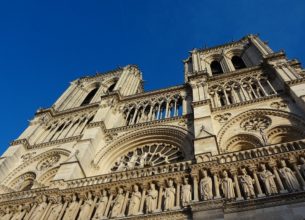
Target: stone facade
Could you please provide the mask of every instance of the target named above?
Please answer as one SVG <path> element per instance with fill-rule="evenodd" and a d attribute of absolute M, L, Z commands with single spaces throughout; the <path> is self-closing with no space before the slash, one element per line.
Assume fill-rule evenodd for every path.
<path fill-rule="evenodd" d="M 56 219 L 72 220 L 99 219 L 301 219 L 305 219 L 305 77 L 305 72 L 297 60 L 288 60 L 283 52 L 273 52 L 257 35 L 249 35 L 238 41 L 206 49 L 194 49 L 184 63 L 185 81 L 183 85 L 147 92 L 143 90 L 141 73 L 137 66 L 131 65 L 108 72 L 75 80 L 51 108 L 38 110 L 25 131 L 9 147 L 0 159 L 0 219 Z"/>

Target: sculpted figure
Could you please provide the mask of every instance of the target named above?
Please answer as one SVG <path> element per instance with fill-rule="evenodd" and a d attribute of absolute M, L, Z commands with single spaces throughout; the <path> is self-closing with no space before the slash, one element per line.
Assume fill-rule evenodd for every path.
<path fill-rule="evenodd" d="M 92 198 L 92 195 L 89 191 L 87 197 L 88 198 L 84 201 L 83 205 L 81 205 L 80 209 L 81 209 L 78 220 L 87 220 L 89 216 L 90 219 L 91 213 L 91 212 L 93 209 L 94 202 Z"/>
<path fill-rule="evenodd" d="M 57 219 L 59 216 L 63 207 L 62 201 L 62 197 L 59 197 L 57 201 L 57 203 L 56 203 L 51 206 L 51 210 L 49 215 L 48 220 L 57 220 Z"/>
<path fill-rule="evenodd" d="M 234 185 L 232 180 L 228 175 L 227 171 L 223 171 L 223 177 L 221 181 L 221 187 L 224 195 L 226 199 L 233 199 L 235 198 Z"/>
<path fill-rule="evenodd" d="M 268 170 L 267 170 L 265 165 L 263 164 L 261 164 L 261 168 L 262 170 L 259 175 L 260 175 L 260 179 L 263 181 L 265 188 L 266 194 L 270 195 L 278 193 L 276 185 L 274 179 L 274 175 Z"/>
<path fill-rule="evenodd" d="M 191 191 L 191 186 L 188 182 L 188 178 L 185 178 L 184 181 L 184 185 L 182 185 L 181 197 L 182 202 L 182 206 L 186 206 L 190 203 L 191 199 L 192 192 Z"/>
<path fill-rule="evenodd" d="M 154 212 L 156 210 L 157 206 L 158 192 L 155 188 L 155 184 L 151 183 L 150 185 L 150 189 L 148 191 L 146 198 L 146 202 L 147 212 L 150 213 Z"/>
<path fill-rule="evenodd" d="M 124 189 L 120 188 L 118 189 L 118 193 L 114 201 L 112 202 L 114 203 L 112 208 L 111 215 L 112 219 L 114 217 L 119 217 L 121 214 L 123 206 L 124 200 L 123 190 Z"/>
<path fill-rule="evenodd" d="M 134 185 L 134 190 L 131 196 L 130 202 L 129 204 L 128 215 L 137 215 L 139 212 L 141 197 L 141 193 L 140 193 L 137 185 Z"/>
<path fill-rule="evenodd" d="M 123 155 L 117 163 L 118 164 L 117 171 L 122 171 L 126 170 L 126 165 L 125 164 L 124 157 Z"/>
<path fill-rule="evenodd" d="M 279 170 L 279 174 L 280 172 L 281 176 L 284 180 L 289 191 L 299 191 L 300 189 L 300 185 L 294 173 L 290 168 L 286 166 L 286 164 L 284 160 L 281 160 L 282 169 L 281 167 Z"/>
<path fill-rule="evenodd" d="M 137 154 L 137 150 L 134 150 L 133 155 L 132 155 L 127 163 L 127 169 L 130 170 L 134 169 L 138 158 L 139 156 Z"/>
<path fill-rule="evenodd" d="M 268 146 L 268 139 L 265 133 L 261 127 L 259 130 L 259 131 L 261 135 L 264 142 L 265 147 L 267 144 Z"/>
<path fill-rule="evenodd" d="M 240 178 L 240 182 L 244 193 L 246 197 L 246 199 L 249 199 L 251 197 L 255 197 L 254 186 L 253 187 L 254 179 L 250 178 L 252 177 L 248 175 L 246 169 L 242 169 L 242 175 L 238 178 Z"/>
<path fill-rule="evenodd" d="M 1 220 L 10 220 L 13 214 L 10 210 L 10 208 L 8 207 L 6 207 L 4 216 L 1 216 Z"/>
<path fill-rule="evenodd" d="M 78 207 L 78 203 L 76 195 L 74 194 L 72 198 L 72 203 L 71 201 L 68 207 L 65 212 L 65 214 L 63 219 L 66 220 L 72 220 L 74 218 L 75 212 L 76 212 Z"/>
<path fill-rule="evenodd" d="M 174 208 L 175 196 L 176 191 L 173 185 L 173 181 L 171 180 L 168 181 L 168 186 L 165 190 L 164 196 L 165 198 L 165 210 L 169 210 Z"/>
<path fill-rule="evenodd" d="M 19 205 L 18 208 L 17 212 L 15 213 L 11 219 L 12 220 L 22 220 L 22 219 L 25 215 L 26 214 L 26 210 L 24 210 L 22 205 Z"/>
<path fill-rule="evenodd" d="M 94 219 L 100 219 L 104 217 L 104 213 L 106 209 L 108 201 L 107 191 L 105 190 L 103 190 L 102 195 L 102 197 L 101 197 L 97 206 L 96 211 L 94 217 Z"/>
<path fill-rule="evenodd" d="M 201 196 L 203 200 L 208 200 L 213 199 L 212 185 L 212 181 L 211 177 L 209 177 L 206 170 L 203 170 L 203 177 L 200 182 L 200 188 Z"/>
<path fill-rule="evenodd" d="M 47 198 L 44 194 L 42 197 L 42 202 L 38 204 L 34 211 L 32 215 L 32 218 L 30 219 L 35 220 L 41 220 L 46 209 L 48 204 L 47 202 Z"/>
<path fill-rule="evenodd" d="M 144 152 L 140 157 L 139 168 L 144 168 L 145 164 L 145 161 L 148 154 L 146 153 L 148 152 Z"/>
<path fill-rule="evenodd" d="M 300 159 L 301 163 L 302 163 L 300 167 L 300 171 L 303 176 L 304 179 L 305 177 L 305 161 L 304 157 L 300 157 Z"/>

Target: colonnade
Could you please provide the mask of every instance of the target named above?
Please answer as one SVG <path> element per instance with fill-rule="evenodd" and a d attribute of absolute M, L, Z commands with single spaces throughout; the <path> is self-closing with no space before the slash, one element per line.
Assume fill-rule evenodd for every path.
<path fill-rule="evenodd" d="M 131 125 L 143 122 L 158 120 L 174 117 L 183 115 L 182 114 L 182 110 L 183 100 L 181 96 L 177 95 L 174 96 L 161 98 L 158 98 L 160 99 L 154 101 L 146 102 L 139 104 L 130 105 L 125 107 L 124 114 L 126 122 L 125 126 L 126 125 Z"/>
<path fill-rule="evenodd" d="M 253 77 L 246 77 L 241 80 L 237 81 L 229 81 L 223 85 L 217 84 L 209 87 L 209 93 L 211 97 L 211 100 L 213 108 L 224 106 L 252 100 L 259 98 L 277 94 L 277 92 L 268 79 L 264 77 L 255 78 Z"/>

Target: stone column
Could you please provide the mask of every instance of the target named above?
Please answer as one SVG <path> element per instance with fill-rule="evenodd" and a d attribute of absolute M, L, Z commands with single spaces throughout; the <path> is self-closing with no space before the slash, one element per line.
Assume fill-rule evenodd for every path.
<path fill-rule="evenodd" d="M 175 180 L 176 184 L 176 208 L 179 209 L 180 209 L 180 203 L 181 195 L 180 191 L 181 187 L 181 182 L 179 178 L 178 178 Z"/>
<path fill-rule="evenodd" d="M 157 209 L 156 212 L 160 212 L 162 211 L 161 206 L 162 206 L 162 202 L 163 192 L 164 182 L 162 181 L 163 182 L 158 182 L 157 184 L 159 188 L 158 199 Z"/>
<path fill-rule="evenodd" d="M 147 185 L 145 184 L 141 185 L 140 185 L 142 189 L 142 193 L 140 205 L 139 212 L 139 214 L 143 214 L 144 212 L 143 207 L 144 209 L 144 204 L 146 197 Z"/>
<path fill-rule="evenodd" d="M 110 190 L 109 193 L 110 194 L 106 208 L 104 215 L 106 217 L 108 217 L 109 212 L 113 197 L 114 191 L 115 190 Z"/>
<path fill-rule="evenodd" d="M 230 172 L 233 176 L 234 181 L 235 185 L 236 194 L 237 196 L 236 200 L 239 201 L 244 200 L 244 198 L 242 197 L 239 185 L 239 183 L 237 175 L 237 169 L 235 168 L 233 169 L 231 169 Z"/>
<path fill-rule="evenodd" d="M 211 172 L 213 176 L 214 184 L 215 192 L 214 199 L 219 199 L 221 198 L 219 188 L 218 173 L 218 171 L 216 170 L 211 170 Z"/>
<path fill-rule="evenodd" d="M 196 174 L 192 174 L 193 182 L 194 200 L 193 198 L 194 203 L 195 202 L 199 201 L 199 197 L 198 184 L 198 175 Z"/>
<path fill-rule="evenodd" d="M 60 213 L 57 219 L 62 219 L 63 216 L 68 204 L 68 200 L 66 200 Z"/>
<path fill-rule="evenodd" d="M 253 175 L 255 181 L 255 185 L 257 192 L 257 197 L 264 197 L 266 196 L 262 191 L 258 177 L 256 171 L 257 173 L 257 169 L 256 166 L 251 166 L 249 167 L 250 171 L 254 174 Z"/>
<path fill-rule="evenodd" d="M 277 94 L 276 90 L 274 88 L 271 83 L 270 83 L 268 79 L 266 79 L 266 81 L 267 83 L 274 93 L 275 94 Z"/>
<path fill-rule="evenodd" d="M 121 216 L 125 216 L 126 207 L 129 199 L 128 200 L 129 196 L 129 188 L 131 190 L 133 190 L 128 187 L 125 188 L 126 194 L 125 192 L 125 197 L 121 213 Z"/>
<path fill-rule="evenodd" d="M 168 118 L 169 108 L 169 104 L 170 100 L 166 100 L 166 105 L 165 118 Z"/>
<path fill-rule="evenodd" d="M 284 188 L 284 187 L 279 175 L 277 170 L 276 161 L 271 161 L 269 164 L 270 168 L 271 167 L 276 178 L 276 181 L 280 189 L 280 192 L 281 194 L 289 192 Z"/>

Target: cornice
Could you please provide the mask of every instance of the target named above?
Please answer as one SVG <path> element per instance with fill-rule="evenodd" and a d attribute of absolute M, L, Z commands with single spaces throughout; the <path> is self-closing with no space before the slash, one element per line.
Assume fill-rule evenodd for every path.
<path fill-rule="evenodd" d="M 270 61 L 272 61 L 280 59 L 286 59 L 286 55 L 284 51 L 283 50 L 278 52 L 267 54 L 269 55 L 264 55 L 263 58 L 265 62 Z"/>
<path fill-rule="evenodd" d="M 288 86 L 292 86 L 302 84 L 305 82 L 305 78 L 301 78 L 299 79 L 294 80 L 287 82 L 287 84 Z"/>

